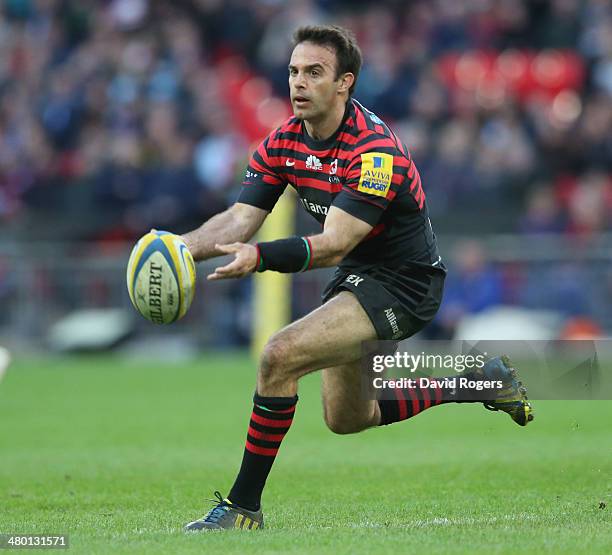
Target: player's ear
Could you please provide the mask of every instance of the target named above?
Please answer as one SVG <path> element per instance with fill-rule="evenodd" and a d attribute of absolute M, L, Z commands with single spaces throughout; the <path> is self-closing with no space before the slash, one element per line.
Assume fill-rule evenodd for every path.
<path fill-rule="evenodd" d="M 347 72 L 340 76 L 338 80 L 339 84 L 338 88 L 338 92 L 342 93 L 344 92 L 348 92 L 350 88 L 355 81 L 355 77 L 353 73 Z"/>

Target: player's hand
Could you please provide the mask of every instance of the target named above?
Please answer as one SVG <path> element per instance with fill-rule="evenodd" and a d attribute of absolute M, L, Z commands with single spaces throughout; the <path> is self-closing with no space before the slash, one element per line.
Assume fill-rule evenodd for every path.
<path fill-rule="evenodd" d="M 255 246 L 238 242 L 230 244 L 224 245 L 215 244 L 215 250 L 228 254 L 235 254 L 234 260 L 225 266 L 219 267 L 215 269 L 214 273 L 207 276 L 207 280 L 214 280 L 243 277 L 255 271 L 257 262 L 257 250 Z"/>

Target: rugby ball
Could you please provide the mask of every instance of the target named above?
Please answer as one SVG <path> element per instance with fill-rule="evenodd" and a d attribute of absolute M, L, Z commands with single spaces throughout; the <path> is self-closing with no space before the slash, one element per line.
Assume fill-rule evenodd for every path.
<path fill-rule="evenodd" d="M 142 316 L 156 324 L 168 324 L 176 321 L 184 316 L 191 304 L 194 295 L 196 272 L 193 258 L 182 238 L 169 232 L 153 230 L 141 238 L 133 248 L 127 265 L 127 287 L 132 304 Z"/>

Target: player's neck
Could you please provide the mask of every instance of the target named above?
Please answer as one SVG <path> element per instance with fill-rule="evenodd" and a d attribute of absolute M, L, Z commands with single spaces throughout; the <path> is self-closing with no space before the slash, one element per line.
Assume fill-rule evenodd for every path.
<path fill-rule="evenodd" d="M 326 140 L 334 134 L 341 124 L 345 114 L 346 106 L 346 101 L 343 101 L 336 104 L 333 109 L 320 119 L 314 120 L 304 120 L 305 126 L 309 136 L 316 141 Z"/>

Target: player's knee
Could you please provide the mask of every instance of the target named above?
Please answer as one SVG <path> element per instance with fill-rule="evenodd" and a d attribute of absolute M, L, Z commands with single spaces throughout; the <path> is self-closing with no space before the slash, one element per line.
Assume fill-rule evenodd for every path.
<path fill-rule="evenodd" d="M 326 421 L 327 427 L 334 433 L 339 435 L 343 435 L 352 434 L 360 432 L 363 428 L 354 424 L 341 419 L 331 419 Z"/>
<path fill-rule="evenodd" d="M 334 400 L 323 397 L 323 414 L 324 420 L 327 426 L 333 433 L 341 435 L 352 434 L 357 433 L 376 425 L 376 412 L 368 413 L 368 410 L 353 410 L 343 402 L 336 399 Z"/>
<path fill-rule="evenodd" d="M 288 341 L 278 336 L 273 336 L 267 343 L 264 348 L 260 360 L 260 374 L 263 379 L 284 374 L 290 370 L 291 354 L 291 347 Z"/>
<path fill-rule="evenodd" d="M 333 433 L 341 435 L 351 434 L 359 432 L 365 429 L 358 422 L 349 420 L 346 417 L 332 411 L 324 410 L 324 419 L 327 426 Z"/>

